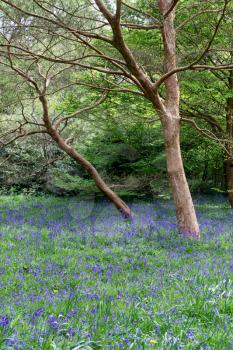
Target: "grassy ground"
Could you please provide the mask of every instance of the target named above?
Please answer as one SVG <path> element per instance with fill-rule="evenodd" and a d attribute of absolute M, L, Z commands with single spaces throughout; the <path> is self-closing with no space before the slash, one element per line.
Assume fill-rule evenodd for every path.
<path fill-rule="evenodd" d="M 96 203 L 92 197 L 88 200 L 28 197 L 0 197 L 0 247 L 1 251 L 0 276 L 0 349 L 110 349 L 165 349 L 214 349 L 218 350 L 233 349 L 233 290 L 232 286 L 233 266 L 233 243 L 232 239 L 233 227 L 233 215 L 223 198 L 204 199 L 200 198 L 196 202 L 202 232 L 202 240 L 198 242 L 186 240 L 175 232 L 175 219 L 173 206 L 170 202 L 160 201 L 131 203 L 135 216 L 133 222 L 123 221 L 109 203 L 103 202 Z"/>

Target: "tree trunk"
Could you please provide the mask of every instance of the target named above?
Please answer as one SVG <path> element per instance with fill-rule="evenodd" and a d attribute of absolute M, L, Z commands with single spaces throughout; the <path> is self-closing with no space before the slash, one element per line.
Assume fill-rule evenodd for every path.
<path fill-rule="evenodd" d="M 199 239 L 200 237 L 200 233 L 191 195 L 184 170 L 180 146 L 180 118 L 179 113 L 180 91 L 177 74 L 172 74 L 164 80 L 165 90 L 165 100 L 161 107 L 159 106 L 164 135 L 168 175 L 172 191 L 176 211 L 177 221 L 179 232 L 187 236 Z M 163 26 L 162 30 L 164 50 L 164 64 L 165 72 L 169 73 L 177 68 L 176 59 L 176 32 L 174 24 L 175 14 L 175 8 L 177 1 L 169 0 L 158 0 L 158 6 L 163 17 Z"/>
<path fill-rule="evenodd" d="M 184 170 L 183 163 L 180 146 L 180 122 L 179 118 L 173 118 L 163 124 L 164 130 L 165 147 L 167 164 L 167 170 L 172 192 L 176 210 L 177 221 L 178 227 L 179 232 L 187 236 L 192 237 L 196 239 L 200 239 L 200 233 L 195 211 L 191 195 Z"/>
<path fill-rule="evenodd" d="M 46 98 L 44 94 L 40 94 L 39 99 L 41 102 L 43 110 L 43 121 L 48 133 L 51 137 L 57 144 L 59 148 L 72 158 L 86 170 L 94 181 L 96 185 L 103 194 L 112 202 L 125 218 L 128 218 L 132 216 L 131 209 L 127 205 L 116 193 L 112 191 L 109 187 L 103 180 L 100 175 L 92 164 L 87 160 L 72 147 L 68 144 L 60 134 L 56 127 L 52 124 L 49 116 L 48 103 Z"/>
<path fill-rule="evenodd" d="M 51 135 L 58 145 L 60 149 L 61 149 L 83 167 L 84 167 L 91 177 L 95 182 L 96 185 L 103 194 L 112 202 L 125 218 L 130 218 L 132 214 L 131 210 L 127 205 L 116 193 L 112 191 L 109 187 L 103 180 L 98 172 L 92 164 L 81 155 L 73 148 L 67 144 L 66 143 L 62 138 L 61 136 L 56 135 L 56 137 L 53 137 L 53 135 Z"/>
<path fill-rule="evenodd" d="M 229 202 L 232 208 L 233 208 L 233 160 L 231 159 L 227 159 L 226 164 L 226 184 L 228 195 Z"/>
<path fill-rule="evenodd" d="M 228 138 L 231 142 L 226 143 L 227 156 L 226 165 L 226 185 L 228 193 L 228 198 L 231 206 L 233 209 L 233 147 L 231 143 L 233 140 L 233 97 L 228 97 L 226 101 L 226 131 Z M 229 71 L 229 76 L 228 81 L 229 85 L 228 86 L 231 92 L 233 92 L 233 70 Z M 233 58 L 233 52 L 232 54 L 232 60 Z"/>

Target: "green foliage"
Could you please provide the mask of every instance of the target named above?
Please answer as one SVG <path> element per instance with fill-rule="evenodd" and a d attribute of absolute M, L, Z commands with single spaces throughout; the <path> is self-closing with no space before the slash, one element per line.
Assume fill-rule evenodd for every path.
<path fill-rule="evenodd" d="M 221 147 L 217 144 L 210 140 L 204 138 L 195 130 L 191 128 L 185 124 L 183 124 L 182 129 L 182 134 L 181 141 L 182 151 L 184 162 L 185 170 L 188 177 L 191 190 L 195 192 L 210 191 L 213 186 L 218 186 L 223 189 L 225 187 L 224 168 L 224 160 L 223 151 Z"/>
<path fill-rule="evenodd" d="M 118 183 L 125 187 L 124 191 L 134 192 L 136 190 L 138 194 L 143 193 L 154 194 L 155 185 L 151 186 L 154 178 L 156 178 L 157 184 L 157 188 L 155 192 L 163 191 L 163 180 L 165 171 L 165 161 L 160 125 L 152 124 L 144 124 L 136 120 L 133 122 L 132 120 L 121 124 L 116 125 L 113 120 L 112 124 L 108 123 L 108 129 L 101 132 L 92 138 L 91 142 L 84 152 L 85 155 L 109 181 L 111 183 Z"/>
<path fill-rule="evenodd" d="M 85 179 L 81 178 L 80 176 L 70 175 L 70 174 L 66 172 L 62 172 L 58 169 L 54 168 L 54 169 L 50 171 L 51 179 L 50 183 L 47 184 L 47 189 L 48 187 L 49 192 L 60 194 L 76 194 L 84 191 L 86 193 L 91 193 L 97 191 L 98 191 L 93 180 Z"/>
<path fill-rule="evenodd" d="M 64 138 L 72 136 L 76 149 L 94 164 L 108 183 L 124 193 L 151 194 L 167 194 L 168 185 L 162 133 L 158 123 L 152 120 L 157 118 L 153 106 L 143 97 L 127 93 L 111 91 L 103 104 L 92 110 L 79 115 L 75 120 L 70 120 L 67 126 L 62 124 Z M 94 189 L 93 184 L 83 170 L 72 162 L 66 159 L 47 168 L 44 162 L 48 161 L 60 154 L 55 145 L 49 147 L 49 154 L 43 154 L 42 138 L 33 137 L 32 141 L 17 142 L 16 147 L 10 146 L 2 152 L 0 162 L 4 162 L 0 172 L 2 191 L 37 190 L 68 194 Z M 193 71 L 179 72 L 181 92 L 181 113 L 191 112 L 191 119 L 218 139 L 226 137 L 226 99 L 233 96 L 229 84 L 229 71 Z M 121 79 L 120 75 L 108 75 L 98 70 L 72 66 L 59 73 L 56 79 L 51 81 L 48 90 L 49 107 L 52 118 L 57 114 L 66 115 L 91 104 L 99 98 L 102 91 L 93 87 L 128 89 L 138 93 L 138 88 L 127 79 Z M 180 0 L 177 6 L 175 25 L 177 29 L 177 64 L 180 66 L 191 62 L 200 56 L 213 34 L 213 29 L 221 15 L 219 1 L 205 2 L 190 1 L 188 5 Z M 224 191 L 224 164 L 225 156 L 218 144 L 207 140 L 192 129 L 191 125 L 185 126 L 183 122 L 181 139 L 186 171 L 193 191 L 207 191 L 214 187 Z M 27 26 L 27 41 L 24 29 L 12 37 L 13 43 L 26 48 L 29 42 L 33 51 L 44 52 L 45 45 L 51 41 L 51 46 L 47 54 L 53 57 L 65 57 L 71 60 L 84 55 L 80 62 L 88 67 L 92 65 L 104 69 L 119 69 L 112 64 L 93 54 L 90 47 L 86 47 L 85 55 L 79 41 L 69 40 L 69 36 L 59 37 L 59 29 L 55 35 L 50 35 L 55 29 L 50 27 L 45 31 L 35 31 L 38 25 L 45 22 L 35 18 L 30 20 L 33 27 Z M 2 98 L 0 105 L 1 119 L 3 132 L 17 126 L 22 116 L 22 107 L 20 101 L 24 104 L 26 116 L 33 109 L 33 122 L 41 120 L 41 111 L 36 102 L 32 107 L 31 102 L 35 96 L 31 88 L 22 83 L 22 77 L 12 73 L 4 63 L 1 67 L 0 89 Z M 125 40 L 133 54 L 153 81 L 157 79 L 164 73 L 164 60 L 161 30 L 142 30 L 122 27 Z M 231 50 L 224 49 L 232 46 L 230 16 L 226 15 L 212 44 L 216 50 L 209 50 L 201 59 L 200 64 L 227 64 L 231 62 Z M 127 3 L 140 10 L 136 11 L 124 4 L 122 8 L 122 22 L 147 25 L 160 23 L 161 19 L 158 8 L 154 1 L 131 1 Z M 61 11 L 62 20 L 78 28 L 84 28 L 95 23 L 87 19 L 97 15 L 90 2 L 67 0 L 65 8 L 67 12 Z M 43 76 L 38 72 L 33 60 L 25 60 L 16 55 L 14 58 L 16 66 L 25 70 L 41 84 Z M 123 59 L 109 43 L 92 38 L 92 43 L 97 49 L 118 60 Z M 2 19 L 8 24 L 15 19 L 15 23 L 26 23 L 29 17 L 10 7 Z M 63 65 L 50 63 L 40 58 L 41 73 L 56 74 Z M 44 14 L 43 8 L 35 4 L 16 1 L 25 9 Z M 208 122 L 206 116 L 211 116 L 220 125 L 218 129 Z M 104 26 L 99 28 L 98 33 L 109 36 L 109 29 Z M 112 1 L 106 1 L 108 8 L 114 12 L 114 7 Z M 51 9 L 56 5 L 56 0 L 47 5 Z M 160 93 L 163 98 L 165 86 L 161 86 Z M 227 10 L 232 11 L 232 6 L 229 2 Z M 2 10 L 6 9 L 7 5 L 2 4 Z M 190 15 L 191 21 L 184 22 Z M 78 12 L 78 22 L 74 19 Z M 5 117 L 11 122 L 3 122 Z M 195 16 L 197 8 L 200 14 Z M 5 161 L 9 154 L 11 159 Z M 178 27 L 185 23 L 183 28 Z"/>

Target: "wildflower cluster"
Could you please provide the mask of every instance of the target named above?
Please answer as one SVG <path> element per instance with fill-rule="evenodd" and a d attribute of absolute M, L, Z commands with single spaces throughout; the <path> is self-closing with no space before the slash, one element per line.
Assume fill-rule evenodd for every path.
<path fill-rule="evenodd" d="M 26 200 L 15 197 L 15 202 L 2 199 L 0 210 L 1 253 L 0 276 L 0 341 L 4 349 L 69 349 L 77 347 L 88 349 L 161 349 L 177 349 L 202 348 L 220 350 L 233 348 L 232 291 L 232 276 L 233 272 L 232 253 L 232 233 L 233 221 L 232 212 L 222 198 L 207 199 L 199 198 L 196 201 L 203 239 L 199 242 L 179 236 L 176 231 L 174 208 L 169 201 L 137 201 L 130 203 L 134 214 L 133 220 L 123 220 L 107 201 L 88 202 L 71 199 L 45 198 L 31 198 Z"/>

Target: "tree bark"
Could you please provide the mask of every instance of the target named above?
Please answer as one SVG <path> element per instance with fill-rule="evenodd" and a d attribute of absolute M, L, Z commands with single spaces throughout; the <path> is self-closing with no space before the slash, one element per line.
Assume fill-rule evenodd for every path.
<path fill-rule="evenodd" d="M 226 184 L 229 202 L 232 208 L 233 208 L 233 147 L 231 143 L 230 142 L 226 144 L 227 153 L 226 168 Z M 228 138 L 232 143 L 233 139 L 233 97 L 228 97 L 226 101 L 226 131 Z M 232 93 L 233 91 L 233 71 L 232 69 L 229 73 L 228 84 L 229 89 Z"/>
<path fill-rule="evenodd" d="M 177 221 L 179 232 L 184 235 L 198 239 L 200 238 L 200 232 L 192 199 L 185 173 L 183 163 L 180 146 L 180 117 L 179 113 L 180 89 L 177 74 L 173 74 L 164 81 L 166 94 L 162 109 L 160 108 L 161 119 L 164 135 L 168 177 L 170 182 L 176 211 Z M 175 14 L 175 2 L 171 0 L 158 0 L 158 5 L 163 18 L 163 27 L 162 31 L 164 50 L 164 65 L 166 73 L 176 69 L 176 32 L 174 24 Z"/>
<path fill-rule="evenodd" d="M 196 239 L 200 239 L 200 233 L 195 211 L 191 195 L 184 170 L 183 163 L 180 146 L 180 121 L 178 118 L 167 121 L 164 129 L 165 151 L 166 151 L 167 169 L 168 175 L 172 191 L 176 212 L 178 228 L 179 232 L 186 236 L 195 238 Z"/>

